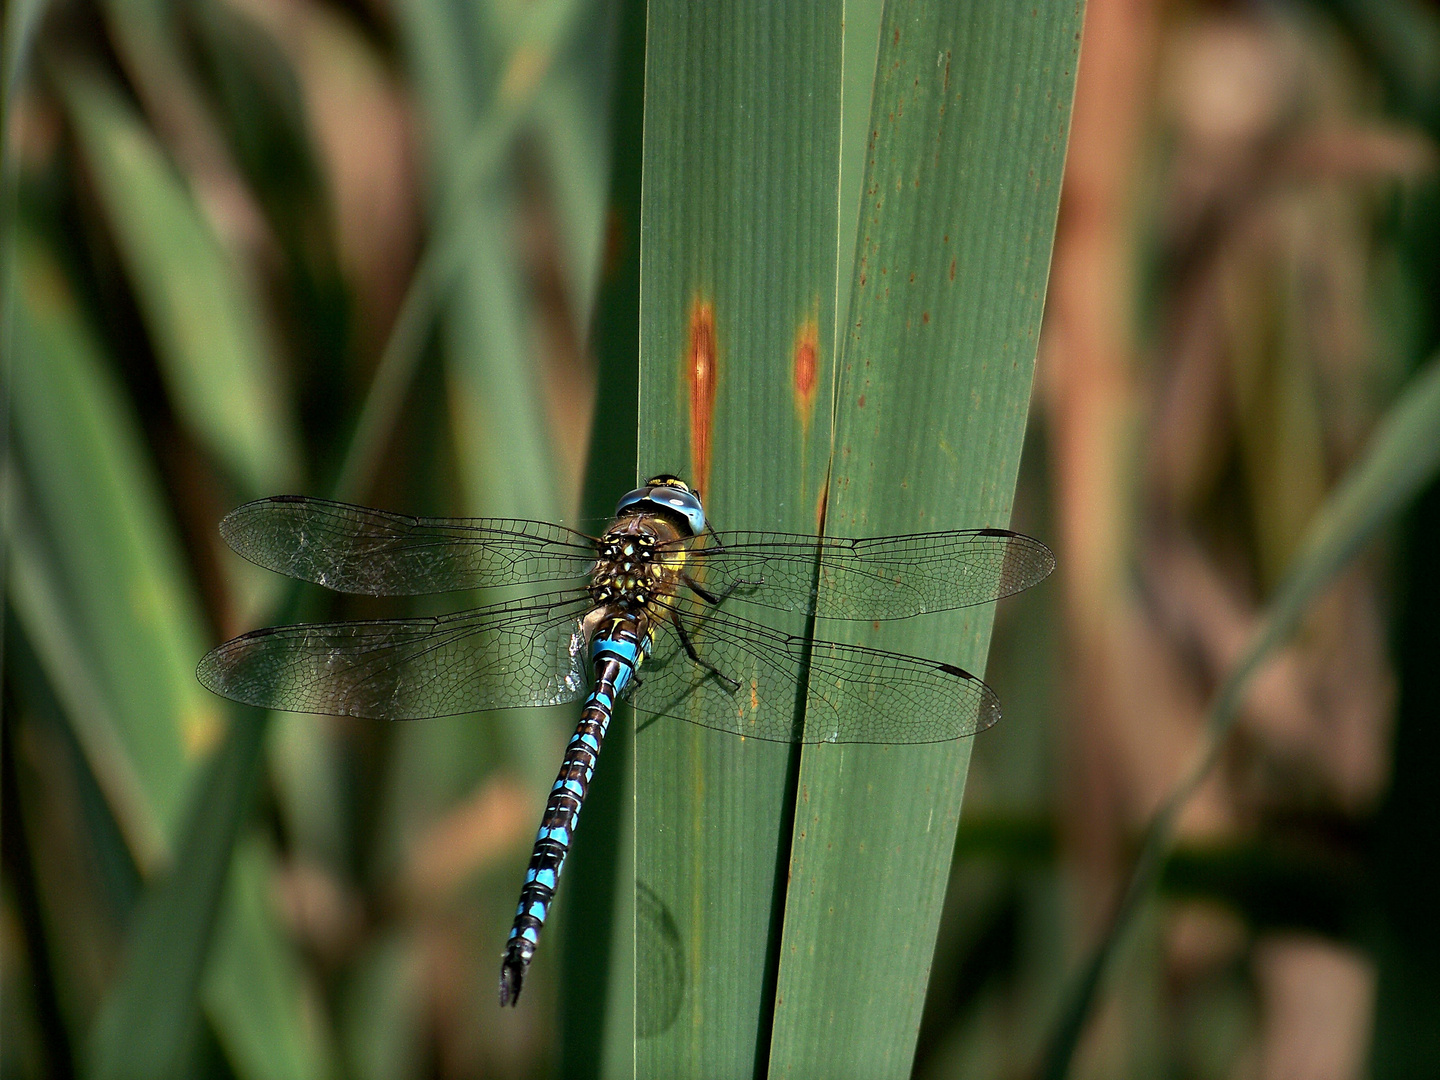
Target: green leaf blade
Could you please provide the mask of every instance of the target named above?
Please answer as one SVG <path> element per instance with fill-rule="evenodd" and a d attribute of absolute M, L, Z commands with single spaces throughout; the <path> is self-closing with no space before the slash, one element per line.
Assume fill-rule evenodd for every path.
<path fill-rule="evenodd" d="M 69 67 L 62 75 L 63 94 L 88 168 L 139 303 L 175 408 L 218 460 L 229 468 L 244 490 L 254 494 L 292 488 L 298 477 L 298 452 L 257 303 L 158 142 L 112 84 L 92 71 Z"/>
<path fill-rule="evenodd" d="M 838 376 L 835 461 L 827 533 L 857 536 L 1007 524 L 1021 448 L 1064 158 L 1080 21 L 1078 4 L 1046 4 L 1035 9 L 996 2 L 972 5 L 890 4 L 883 23 L 849 316 Z M 972 744 L 963 741 L 931 747 L 807 747 L 802 767 L 770 1068 L 771 1076 L 909 1076 Z M 820 624 L 816 634 L 954 663 L 983 675 L 992 609 L 986 608 L 875 625 Z"/>
<path fill-rule="evenodd" d="M 48 571 L 21 584 L 17 610 L 48 664 L 46 676 L 59 687 L 81 746 L 140 867 L 150 876 L 149 888 L 127 940 L 120 977 L 107 996 L 93 1035 L 89 1073 L 95 1077 L 162 1076 L 184 1065 L 193 1037 L 202 975 L 228 863 L 229 839 L 248 815 L 249 792 L 226 787 L 227 799 L 203 782 L 206 754 L 239 741 L 245 746 L 232 771 L 210 767 L 209 776 L 243 775 L 233 787 L 252 787 L 263 727 L 257 723 L 225 731 L 220 704 L 194 679 L 194 663 L 206 646 L 200 610 L 138 423 L 51 252 L 38 236 L 23 233 L 16 247 L 22 301 L 16 308 L 18 351 L 12 370 L 17 444 L 35 521 L 19 537 L 23 568 Z M 268 1024 L 251 1023 L 257 999 L 256 966 L 212 970 L 208 1004 L 215 1027 L 239 1059 L 242 1080 L 315 1080 L 325 1074 L 325 1047 L 316 1029 L 304 1025 L 297 983 L 270 983 Z M 230 955 L 263 957 L 273 971 L 294 963 L 271 910 L 252 904 L 222 923 Z M 197 801 L 214 814 L 205 827 L 185 829 Z M 192 868 L 202 863 L 205 873 L 165 871 L 169 861 Z"/>
<path fill-rule="evenodd" d="M 17 305 L 17 357 L 11 370 L 16 439 L 42 534 L 52 542 L 52 561 L 69 587 L 60 602 L 69 613 L 95 681 L 117 727 L 115 735 L 144 794 L 143 813 L 159 826 L 141 822 L 131 835 L 155 832 L 173 839 L 200 755 L 214 743 L 221 729 L 220 709 L 193 680 L 194 655 L 203 648 L 202 622 L 134 418 L 51 253 L 37 238 L 21 235 L 16 244 L 21 303 Z"/>
<path fill-rule="evenodd" d="M 648 30 L 641 271 L 640 462 L 642 475 L 676 472 L 700 487 L 716 527 L 816 531 L 830 445 L 841 56 L 841 12 L 838 3 L 781 9 L 754 3 L 723 6 L 653 5 Z M 636 739 L 637 1014 L 636 1076 L 751 1075 L 767 1051 L 777 915 L 783 895 L 792 768 L 790 747 L 743 740 L 666 719 L 639 727 Z M 803 633 L 803 621 L 779 618 L 774 625 Z"/>

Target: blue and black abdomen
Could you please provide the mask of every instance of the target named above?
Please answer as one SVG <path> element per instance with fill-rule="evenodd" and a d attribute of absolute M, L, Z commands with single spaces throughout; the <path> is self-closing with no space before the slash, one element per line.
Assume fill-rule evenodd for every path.
<path fill-rule="evenodd" d="M 503 957 L 499 996 L 501 1006 L 516 1002 L 550 907 L 575 828 L 616 703 L 626 692 L 650 647 L 649 635 L 641 633 L 633 619 L 616 619 L 592 641 L 591 652 L 594 681 L 576 730 L 568 744 L 540 826 L 520 896 L 520 901 Z"/>

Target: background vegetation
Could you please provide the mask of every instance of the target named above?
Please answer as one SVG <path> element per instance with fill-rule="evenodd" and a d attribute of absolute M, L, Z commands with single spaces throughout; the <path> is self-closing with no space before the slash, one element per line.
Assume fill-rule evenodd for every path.
<path fill-rule="evenodd" d="M 846 5 L 847 37 L 772 40 L 738 14 L 703 38 L 651 37 L 639 5 L 491 0 L 14 0 L 4 8 L 6 538 L 0 930 L 0 1073 L 8 1076 L 461 1077 L 626 1073 L 637 1026 L 643 1066 L 749 1057 L 771 1029 L 781 1066 L 874 1022 L 854 1053 L 921 1076 L 1410 1077 L 1440 1061 L 1440 818 L 1431 781 L 1440 760 L 1435 366 L 1440 337 L 1440 10 L 1428 0 L 1295 0 L 1280 4 L 1090 0 L 1014 524 L 1057 549 L 1058 580 L 1000 608 L 987 672 L 1008 717 L 951 763 L 948 807 L 967 788 L 952 850 L 917 853 L 928 884 L 894 903 L 919 952 L 894 976 L 914 1004 L 866 1010 L 890 929 L 869 913 L 792 910 L 769 928 L 859 953 L 773 971 L 798 1016 L 722 997 L 693 965 L 674 1010 L 724 1024 L 714 1044 L 646 1029 L 669 1016 L 653 941 L 673 909 L 658 869 L 636 893 L 623 811 L 687 813 L 680 788 L 626 784 L 625 744 L 610 746 L 559 908 L 520 1010 L 495 1009 L 495 966 L 537 816 L 573 718 L 564 711 L 393 725 L 233 711 L 197 686 L 193 664 L 217 640 L 267 622 L 397 610 L 287 587 L 227 554 L 214 525 L 238 501 L 279 491 L 325 492 L 412 513 L 600 518 L 642 467 L 694 462 L 682 426 L 683 322 L 639 307 L 641 169 L 675 180 L 665 250 L 682 263 L 702 240 L 730 253 L 716 294 L 787 314 L 778 285 L 835 274 L 815 313 L 818 342 L 843 312 L 866 166 L 842 138 L 865 132 L 881 9 Z M 916 212 L 953 214 L 986 249 L 947 330 L 971 345 L 891 359 L 970 379 L 953 409 L 965 452 L 982 456 L 999 429 L 963 427 L 1007 401 L 1016 441 L 1031 357 L 991 349 L 986 311 L 1039 312 L 1050 219 L 1023 228 L 982 180 L 1014 162 L 973 148 L 941 170 L 972 201 L 936 196 Z M 819 84 L 845 112 L 834 177 L 806 197 L 842 207 L 828 250 L 737 234 L 798 213 L 780 197 L 802 159 L 715 175 L 705 154 L 746 147 L 731 87 L 798 124 L 803 91 Z M 744 451 L 765 424 L 798 423 L 791 398 L 721 402 L 713 488 L 723 524 L 768 525 Z M 1009 500 L 1008 465 L 938 464 L 922 490 L 951 525 L 1000 524 Z M 1153 871 L 1101 964 L 1093 962 L 1150 823 L 1207 743 L 1216 763 L 1149 850 Z M 1354 541 L 1390 524 L 1304 613 L 1240 696 L 1210 707 L 1250 645 L 1321 585 Z M 1064 72 L 1025 63 L 1019 35 L 1002 35 L 975 64 L 1020 103 L 1065 90 Z M 982 620 L 919 630 L 933 655 L 984 656 Z M 738 365 L 769 324 L 720 305 L 721 340 Z M 881 803 L 911 808 L 917 773 L 880 769 Z M 667 143 L 639 144 L 644 110 L 665 104 L 678 126 Z M 916 529 L 902 508 L 861 500 L 836 511 Z M 855 778 L 823 758 L 803 776 L 853 797 Z M 1032 108 L 992 135 L 1018 157 Z M 862 473 L 886 487 L 883 439 Z M 773 920 L 770 885 L 744 894 Z M 1048 4 L 1051 30 L 1080 12 Z M 957 23 L 969 42 L 996 29 Z"/>

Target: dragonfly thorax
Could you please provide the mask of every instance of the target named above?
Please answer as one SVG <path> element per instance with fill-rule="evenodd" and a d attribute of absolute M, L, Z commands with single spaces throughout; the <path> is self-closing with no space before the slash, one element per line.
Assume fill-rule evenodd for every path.
<path fill-rule="evenodd" d="M 682 538 L 673 524 L 662 518 L 649 514 L 625 517 L 619 520 L 600 538 L 589 591 L 596 606 L 617 613 L 633 614 L 649 610 L 657 599 L 672 596 L 675 592 L 684 555 L 677 545 Z"/>

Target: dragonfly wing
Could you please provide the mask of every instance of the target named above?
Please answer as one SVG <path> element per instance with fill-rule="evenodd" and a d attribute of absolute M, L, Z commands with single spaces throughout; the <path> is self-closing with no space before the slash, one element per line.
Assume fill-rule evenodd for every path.
<path fill-rule="evenodd" d="M 202 659 L 197 674 L 204 686 L 225 697 L 267 709 L 396 720 L 417 719 L 511 707 L 555 704 L 579 699 L 586 691 L 584 651 L 576 637 L 579 618 L 590 602 L 585 594 L 566 593 L 434 618 L 295 625 L 254 631 L 221 645 Z"/>
<path fill-rule="evenodd" d="M 811 642 L 736 618 L 712 614 L 685 624 L 701 664 L 689 658 L 673 631 L 657 635 L 653 659 L 645 664 L 635 702 L 638 711 L 677 718 L 701 726 L 768 741 L 909 744 L 940 742 L 970 736 L 1000 720 L 999 699 L 983 681 L 955 666 L 920 658 L 825 641 Z M 809 696 L 803 720 L 797 720 L 798 689 L 808 669 Z"/>
<path fill-rule="evenodd" d="M 230 547 L 249 561 L 296 579 L 313 582 L 339 592 L 372 595 L 421 595 L 455 590 L 570 581 L 585 576 L 596 558 L 593 540 L 559 525 L 521 520 L 418 518 L 309 497 L 277 496 L 239 506 L 222 520 L 220 530 Z"/>
<path fill-rule="evenodd" d="M 735 599 L 780 610 L 813 611 L 820 618 L 855 620 L 887 620 L 985 603 L 1015 594 L 1043 580 L 1055 568 L 1054 554 L 1040 541 L 1008 530 L 985 529 L 860 539 L 757 532 L 718 533 L 719 542 L 693 551 L 707 589 L 722 592 L 733 587 Z M 816 560 L 821 560 L 817 593 Z"/>

